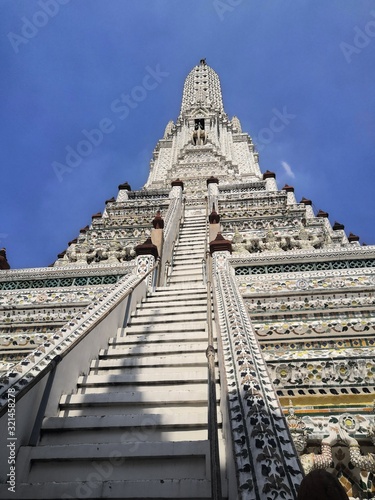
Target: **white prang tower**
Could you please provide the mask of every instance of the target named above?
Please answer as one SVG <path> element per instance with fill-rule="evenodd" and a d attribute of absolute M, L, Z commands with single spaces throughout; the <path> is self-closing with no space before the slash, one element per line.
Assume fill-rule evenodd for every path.
<path fill-rule="evenodd" d="M 342 223 L 331 224 L 326 211 L 313 212 L 311 200 L 296 201 L 292 185 L 278 189 L 273 171 L 261 173 L 254 144 L 236 116 L 231 119 L 225 114 L 218 75 L 202 59 L 185 80 L 180 116 L 169 123 L 153 154 L 149 177 L 143 189 L 134 192 L 127 183 L 120 184 L 117 196 L 106 201 L 104 212 L 93 215 L 92 220 L 49 268 L 10 270 L 3 251 L 0 264 L 0 497 L 17 499 L 100 498 L 271 500 L 278 498 L 295 500 L 303 475 L 315 469 L 326 469 L 338 478 L 350 496 L 366 499 L 375 496 L 374 345 L 375 247 L 362 245 L 352 232 L 347 238 Z"/>
<path fill-rule="evenodd" d="M 203 61 L 190 72 L 185 81 L 180 114 L 176 122 L 170 121 L 167 125 L 163 138 L 157 144 L 151 166 L 146 188 L 167 188 L 174 179 L 179 178 L 183 179 L 186 192 L 191 197 L 204 199 L 207 193 L 206 179 L 211 176 L 220 176 L 220 184 L 227 184 L 252 182 L 263 179 L 258 164 L 258 157 L 251 139 L 248 134 L 242 132 L 239 120 L 235 117 L 230 121 L 224 110 L 221 89 L 218 75 Z"/>

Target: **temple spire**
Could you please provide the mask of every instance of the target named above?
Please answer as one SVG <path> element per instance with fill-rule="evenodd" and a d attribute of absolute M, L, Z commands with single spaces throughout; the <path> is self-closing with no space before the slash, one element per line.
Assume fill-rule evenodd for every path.
<path fill-rule="evenodd" d="M 211 108 L 222 113 L 224 111 L 222 97 L 220 82 L 218 75 L 210 66 L 208 66 L 205 59 L 201 59 L 199 64 L 192 69 L 186 78 L 184 86 L 181 110 L 181 114 L 188 112 L 195 108 L 200 107 Z"/>

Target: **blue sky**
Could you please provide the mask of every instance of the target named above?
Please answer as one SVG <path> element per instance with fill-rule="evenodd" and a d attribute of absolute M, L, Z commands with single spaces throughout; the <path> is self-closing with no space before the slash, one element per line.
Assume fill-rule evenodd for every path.
<path fill-rule="evenodd" d="M 2 96 L 0 130 L 0 246 L 5 246 L 12 268 L 48 266 L 91 219 L 91 215 L 104 209 L 104 201 L 116 195 L 118 184 L 128 181 L 134 190 L 141 188 L 146 181 L 152 152 L 168 121 L 179 115 L 183 82 L 189 71 L 204 57 L 220 76 L 225 109 L 229 116 L 238 115 L 243 127 L 259 144 L 261 169 L 276 171 L 280 189 L 286 183 L 294 185 L 297 198 L 311 198 L 316 210 L 322 209 L 329 213 L 331 222 L 338 221 L 368 244 L 375 244 L 374 214 L 375 64 L 375 0 L 112 0 L 0 0 L 0 91 Z M 64 164 L 68 148 L 76 149 L 87 133 L 101 126 L 106 132 L 94 137 L 98 144 L 71 170 L 56 175 L 55 162 Z M 136 105 L 125 113 L 117 112 L 114 100 L 133 91 L 138 97 Z M 270 133 L 270 126 L 275 112 L 288 116 L 284 128 Z M 147 90 L 141 90 L 146 74 L 157 75 Z"/>

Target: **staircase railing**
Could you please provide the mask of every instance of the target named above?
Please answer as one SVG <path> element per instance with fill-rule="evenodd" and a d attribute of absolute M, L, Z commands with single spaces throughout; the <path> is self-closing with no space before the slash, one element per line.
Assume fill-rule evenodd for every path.
<path fill-rule="evenodd" d="M 170 259 L 165 262 L 164 271 L 164 286 L 168 286 L 170 277 L 174 267 L 174 258 L 175 248 L 179 241 L 181 224 L 183 224 L 185 215 L 185 198 L 183 198 L 181 202 L 181 207 L 179 217 L 175 223 L 177 228 L 176 234 L 171 246 L 171 249 L 169 253 Z"/>
<path fill-rule="evenodd" d="M 165 224 L 163 232 L 163 240 L 160 270 L 160 281 L 165 282 L 166 277 L 171 271 L 171 261 L 173 264 L 173 257 L 174 245 L 178 239 L 179 227 L 183 216 L 184 206 L 183 194 L 181 186 L 173 186 L 170 192 L 170 203 L 166 214 L 165 215 Z"/>
<path fill-rule="evenodd" d="M 212 292 L 211 285 L 212 267 L 211 256 L 208 247 L 208 203 L 206 197 L 206 224 L 205 247 L 205 273 L 204 273 L 207 290 L 207 320 L 208 346 L 206 351 L 206 355 L 208 363 L 208 437 L 210 445 L 210 461 L 211 483 L 211 495 L 213 500 L 221 500 L 222 498 L 220 461 L 219 452 L 218 424 L 217 417 L 217 407 L 215 365 L 215 359 L 216 353 L 214 347 L 212 315 Z"/>

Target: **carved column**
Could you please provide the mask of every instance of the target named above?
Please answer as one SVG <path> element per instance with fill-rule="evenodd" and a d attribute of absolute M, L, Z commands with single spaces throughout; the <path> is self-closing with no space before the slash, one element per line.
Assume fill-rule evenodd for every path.
<path fill-rule="evenodd" d="M 297 204 L 294 192 L 294 187 L 290 186 L 286 184 L 286 185 L 281 189 L 287 192 L 287 204 L 289 205 L 293 205 Z"/>
<path fill-rule="evenodd" d="M 276 182 L 276 175 L 275 173 L 268 170 L 263 174 L 263 180 L 267 181 L 266 182 L 266 190 L 269 191 L 278 191 L 277 185 Z"/>
<path fill-rule="evenodd" d="M 124 183 L 119 185 L 118 187 L 119 191 L 117 197 L 116 202 L 120 202 L 127 201 L 129 197 L 128 192 L 132 190 L 131 189 L 130 185 L 126 182 Z"/>
<path fill-rule="evenodd" d="M 312 201 L 303 197 L 300 202 L 302 205 L 302 203 L 305 205 L 306 209 L 306 217 L 307 219 L 311 219 L 315 217 L 315 215 L 312 206 Z"/>
<path fill-rule="evenodd" d="M 217 210 L 218 207 L 218 200 L 219 190 L 218 186 L 219 180 L 212 176 L 211 177 L 207 179 L 208 199 L 208 204 L 209 210 L 211 210 L 213 206 L 214 204 Z"/>

